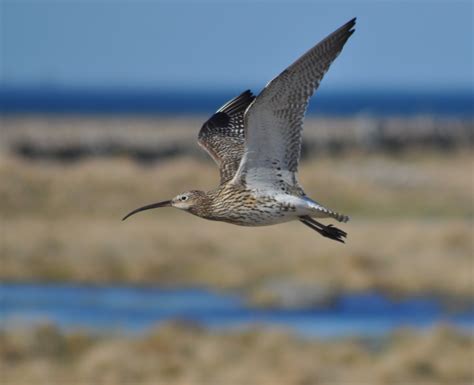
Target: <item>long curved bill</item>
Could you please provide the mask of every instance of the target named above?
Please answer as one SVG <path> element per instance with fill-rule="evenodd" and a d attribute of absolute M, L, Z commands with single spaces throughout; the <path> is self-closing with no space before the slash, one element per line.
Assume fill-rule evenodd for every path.
<path fill-rule="evenodd" d="M 151 209 L 163 207 L 167 207 L 171 206 L 171 200 L 166 200 L 168 201 L 164 201 L 152 204 L 147 205 L 136 209 L 132 211 L 122 218 L 122 221 L 126 220 L 129 217 L 139 212 Z"/>

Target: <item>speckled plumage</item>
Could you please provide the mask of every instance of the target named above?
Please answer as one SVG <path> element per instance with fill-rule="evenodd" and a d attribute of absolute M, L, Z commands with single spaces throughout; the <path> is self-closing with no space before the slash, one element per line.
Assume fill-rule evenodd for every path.
<path fill-rule="evenodd" d="M 198 142 L 209 154 L 219 166 L 221 179 L 220 183 L 223 184 L 231 180 L 238 168 L 241 160 L 245 151 L 245 139 L 244 112 L 256 97 L 248 90 L 247 90 L 221 107 L 209 120 L 205 122 L 200 131 L 198 137 Z"/>
<path fill-rule="evenodd" d="M 310 98 L 330 66 L 354 31 L 355 18 L 328 36 L 302 56 L 268 84 L 256 98 L 248 89 L 224 105 L 202 126 L 198 136 L 198 142 L 210 155 L 219 166 L 221 179 L 218 187 L 207 192 L 192 190 L 179 195 L 171 200 L 145 206 L 131 212 L 124 219 L 140 211 L 158 207 L 171 206 L 187 211 L 202 218 L 246 226 L 262 226 L 297 220 L 326 237 L 342 242 L 347 233 L 333 226 L 320 224 L 314 218 L 332 218 L 345 223 L 348 217 L 328 209 L 307 197 L 297 180 L 297 173 L 300 156 L 304 115 Z"/>

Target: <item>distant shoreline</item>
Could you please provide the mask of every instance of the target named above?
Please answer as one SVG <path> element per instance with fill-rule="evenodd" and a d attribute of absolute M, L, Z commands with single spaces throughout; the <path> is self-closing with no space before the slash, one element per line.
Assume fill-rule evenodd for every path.
<path fill-rule="evenodd" d="M 205 158 L 205 153 L 200 150 L 195 140 L 199 128 L 208 117 L 204 115 L 184 116 L 177 115 L 159 116 L 98 115 L 39 115 L 18 115 L 5 115 L 0 130 L 2 137 L 0 153 L 15 154 L 25 159 L 36 160 L 40 159 L 60 162 L 99 157 L 129 157 L 141 162 L 152 162 L 182 156 Z M 434 151 L 446 153 L 456 151 L 471 150 L 474 143 L 473 138 L 474 126 L 471 119 L 461 118 L 424 116 L 404 117 L 372 117 L 361 115 L 356 117 L 323 118 L 310 116 L 306 120 L 302 155 L 305 160 L 313 156 L 332 155 L 340 155 L 344 153 L 388 153 L 395 154 L 410 151 Z"/>
<path fill-rule="evenodd" d="M 209 114 L 243 90 L 213 91 L 189 91 L 130 88 L 105 89 L 97 88 L 16 87 L 0 87 L 0 113 L 8 115 L 25 114 L 73 114 L 96 115 L 118 114 L 127 115 L 179 115 Z M 373 90 L 359 91 L 318 91 L 308 108 L 308 114 L 323 116 L 346 116 L 363 115 L 379 117 L 427 115 L 445 117 L 474 117 L 474 94 L 470 89 L 454 91 L 409 91 L 391 90 L 377 91 Z"/>

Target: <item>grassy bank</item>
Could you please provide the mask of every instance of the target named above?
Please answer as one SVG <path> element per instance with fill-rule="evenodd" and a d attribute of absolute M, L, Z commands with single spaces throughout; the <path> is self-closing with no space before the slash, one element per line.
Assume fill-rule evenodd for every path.
<path fill-rule="evenodd" d="M 303 340 L 282 331 L 258 329 L 223 333 L 210 331 L 189 325 L 169 324 L 151 331 L 146 335 L 134 337 L 111 335 L 98 337 L 79 332 L 64 333 L 51 325 L 28 330 L 17 330 L 8 334 L 0 333 L 0 367 L 3 385 L 53 385 L 66 384 L 83 385 L 130 384 L 203 385 L 223 384 L 236 385 L 251 384 L 294 385 L 306 384 L 319 385 L 350 384 L 470 384 L 474 379 L 472 366 L 473 338 L 447 328 L 439 327 L 422 334 L 407 330 L 401 330 L 387 337 L 365 341 L 361 339 L 348 339 L 328 341 Z"/>
<path fill-rule="evenodd" d="M 211 161 L 180 158 L 142 166 L 125 158 L 97 159 L 68 164 L 28 161 L 3 153 L 0 162 L 0 210 L 3 219 L 0 280 L 37 280 L 179 284 L 199 284 L 220 288 L 242 289 L 255 304 L 278 304 L 279 300 L 273 289 L 275 282 L 293 283 L 328 292 L 376 289 L 395 295 L 423 293 L 471 298 L 473 257 L 472 218 L 474 209 L 472 199 L 472 169 L 474 156 L 467 152 L 445 153 L 408 153 L 401 157 L 374 155 L 350 155 L 309 160 L 302 164 L 300 179 L 309 194 L 328 206 L 352 216 L 351 222 L 340 226 L 349 233 L 347 245 L 326 240 L 297 222 L 263 228 L 245 228 L 207 221 L 170 209 L 151 211 L 121 223 L 120 218 L 131 209 L 144 204 L 168 198 L 191 188 L 208 189 L 218 182 L 218 173 Z"/>

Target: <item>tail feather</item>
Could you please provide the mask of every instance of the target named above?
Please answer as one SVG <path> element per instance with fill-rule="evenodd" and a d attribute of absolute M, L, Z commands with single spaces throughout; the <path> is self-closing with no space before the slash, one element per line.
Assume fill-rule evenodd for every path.
<path fill-rule="evenodd" d="M 330 216 L 340 222 L 341 222 L 345 223 L 349 221 L 349 216 L 336 212 L 330 211 Z"/>
<path fill-rule="evenodd" d="M 318 207 L 318 210 L 324 212 L 329 217 L 336 219 L 337 221 L 345 223 L 349 221 L 349 216 L 333 211 L 322 206 Z"/>
<path fill-rule="evenodd" d="M 300 221 L 307 226 L 312 229 L 316 231 L 323 236 L 337 241 L 343 243 L 345 243 L 344 239 L 347 235 L 347 233 L 340 229 L 331 225 L 326 226 L 308 216 L 300 217 Z"/>
<path fill-rule="evenodd" d="M 333 218 L 340 222 L 347 222 L 350 220 L 349 216 L 339 213 L 325 207 L 319 203 L 313 200 L 306 196 L 304 196 L 304 199 L 309 202 L 312 207 L 312 209 L 318 212 L 324 213 L 325 216 Z M 318 214 L 314 216 L 318 217 Z"/>

